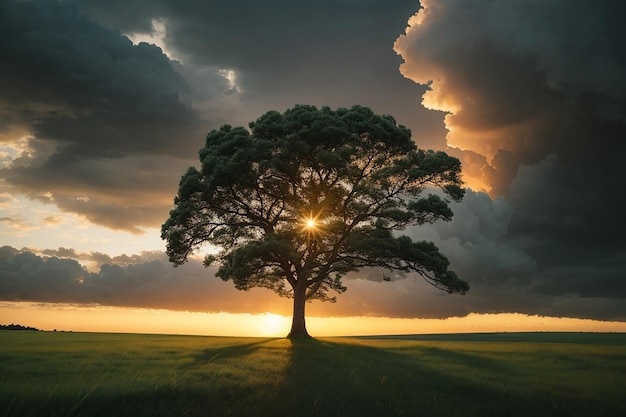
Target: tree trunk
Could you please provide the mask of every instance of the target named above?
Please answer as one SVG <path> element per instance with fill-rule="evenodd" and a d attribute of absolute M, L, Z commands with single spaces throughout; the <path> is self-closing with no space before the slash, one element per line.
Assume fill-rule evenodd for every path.
<path fill-rule="evenodd" d="M 304 282 L 296 285 L 294 289 L 292 325 L 287 338 L 311 338 L 306 329 L 305 318 L 306 292 L 307 288 Z"/>

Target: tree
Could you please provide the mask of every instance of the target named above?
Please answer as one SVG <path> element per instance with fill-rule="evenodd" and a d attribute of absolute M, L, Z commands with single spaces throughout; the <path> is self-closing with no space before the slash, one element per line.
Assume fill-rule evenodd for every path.
<path fill-rule="evenodd" d="M 411 138 L 410 131 L 388 115 L 375 115 L 369 108 L 358 106 L 347 109 L 299 105 L 283 113 L 269 111 L 246 128 L 226 125 L 207 134 L 205 147 L 199 150 L 200 170 L 191 167 L 181 178 L 174 208 L 162 228 L 162 238 L 166 240 L 169 259 L 175 266 L 183 264 L 194 250 L 207 243 L 220 248 L 219 254 L 206 256 L 205 265 L 219 264 L 217 276 L 225 281 L 231 280 L 239 291 L 255 287 L 267 287 L 279 295 L 293 298 L 293 319 L 289 337 L 308 337 L 305 322 L 305 304 L 307 300 L 336 301 L 330 294 L 346 291 L 341 280 L 347 273 L 368 267 L 391 271 L 414 272 L 436 287 L 451 293 L 465 293 L 470 287 L 448 268 L 449 262 L 433 243 L 413 240 L 397 233 L 408 226 L 431 223 L 439 219 L 450 220 L 453 214 L 448 204 L 450 199 L 460 201 L 465 193 L 460 184 L 460 161 L 442 152 L 418 150 Z M 436 194 L 422 195 L 429 187 L 439 187 L 447 197 L 443 199 Z"/>

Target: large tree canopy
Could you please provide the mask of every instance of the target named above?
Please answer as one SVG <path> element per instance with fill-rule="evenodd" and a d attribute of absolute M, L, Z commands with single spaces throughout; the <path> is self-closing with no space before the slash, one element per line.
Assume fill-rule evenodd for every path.
<path fill-rule="evenodd" d="M 205 265 L 219 264 L 217 276 L 226 281 L 232 280 L 236 288 L 267 287 L 280 295 L 294 298 L 294 315 L 290 336 L 307 336 L 304 318 L 305 301 L 310 299 L 333 300 L 332 292 L 343 293 L 342 276 L 365 267 L 417 273 L 433 285 L 450 293 L 464 293 L 470 287 L 448 268 L 449 262 L 433 243 L 414 240 L 398 233 L 408 226 L 434 222 L 439 219 L 450 220 L 453 214 L 448 205 L 448 198 L 459 202 L 465 193 L 461 186 L 459 160 L 441 152 L 418 150 L 411 138 L 411 132 L 388 115 L 376 115 L 368 108 L 360 106 L 344 109 L 298 105 L 282 114 L 275 111 L 268 112 L 249 125 L 250 130 L 226 125 L 207 134 L 206 145 L 199 152 L 201 167 L 188 169 L 181 179 L 173 210 L 162 228 L 162 238 L 167 241 L 167 252 L 173 265 L 181 265 L 195 249 L 207 243 L 220 248 L 218 255 L 206 256 Z M 446 199 L 434 194 L 423 195 L 423 191 L 433 187 L 443 189 Z"/>

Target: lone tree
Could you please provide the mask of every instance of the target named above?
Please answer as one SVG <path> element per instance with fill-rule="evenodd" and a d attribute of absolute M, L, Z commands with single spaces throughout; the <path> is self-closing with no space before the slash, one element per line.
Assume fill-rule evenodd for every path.
<path fill-rule="evenodd" d="M 271 110 L 249 125 L 250 129 L 225 125 L 207 135 L 205 147 L 199 150 L 201 169 L 190 167 L 182 177 L 169 219 L 163 224 L 161 237 L 166 240 L 169 259 L 176 266 L 184 263 L 192 252 L 203 244 L 209 243 L 221 249 L 218 254 L 205 257 L 205 267 L 215 263 L 219 266 L 216 276 L 225 281 L 232 280 L 238 290 L 247 290 L 253 287 L 267 287 L 281 296 L 293 298 L 293 319 L 289 337 L 309 337 L 305 324 L 305 304 L 307 300 L 336 301 L 328 292 L 343 293 L 342 276 L 368 266 L 391 271 L 414 272 L 436 287 L 451 293 L 465 293 L 470 287 L 448 268 L 449 262 L 432 242 L 420 241 L 395 233 L 408 226 L 431 223 L 438 219 L 450 220 L 453 214 L 446 200 L 433 193 L 423 197 L 422 192 L 429 187 L 439 187 L 451 200 L 460 201 L 465 193 L 460 184 L 460 161 L 442 152 L 417 150 L 409 130 L 387 115 L 375 115 L 369 108 L 358 106 L 347 109 L 298 105 L 282 114 Z"/>

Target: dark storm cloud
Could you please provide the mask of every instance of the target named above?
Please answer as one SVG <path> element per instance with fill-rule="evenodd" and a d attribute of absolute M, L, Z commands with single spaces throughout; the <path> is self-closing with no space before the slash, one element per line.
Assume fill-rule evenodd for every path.
<path fill-rule="evenodd" d="M 203 267 L 199 261 L 192 261 L 182 267 L 176 269 L 169 265 L 165 254 L 149 252 L 129 257 L 118 257 L 111 259 L 95 254 L 78 254 L 68 248 L 46 253 L 104 260 L 97 272 L 90 272 L 73 259 L 54 256 L 41 256 L 29 251 L 21 251 L 4 245 L 0 250 L 0 299 L 6 301 L 55 302 L 169 309 L 183 311 L 251 313 L 263 313 L 276 310 L 277 297 L 267 290 L 260 289 L 245 293 L 237 291 L 233 286 L 214 277 L 214 271 Z M 287 310 L 281 312 L 288 314 Z"/>
<path fill-rule="evenodd" d="M 623 26 L 619 17 L 626 9 L 622 2 L 611 1 L 589 4 L 583 1 L 551 2 L 529 0 L 506 3 L 485 0 L 469 2 L 450 1 L 442 2 L 424 1 L 424 8 L 411 22 L 406 34 L 397 40 L 396 49 L 405 61 L 401 69 L 406 76 L 419 82 L 430 83 L 431 90 L 424 95 L 425 105 L 447 112 L 446 125 L 451 130 L 447 136 L 449 145 L 484 156 L 484 165 L 473 173 L 481 173 L 491 195 L 503 195 L 516 173 L 518 164 L 535 165 L 551 153 L 573 160 L 592 150 L 597 158 L 623 148 L 626 107 L 626 83 L 622 75 L 626 66 L 626 53 L 621 44 Z M 468 163 L 481 163 L 479 158 Z"/>
<path fill-rule="evenodd" d="M 421 133 L 415 139 L 424 148 L 442 147 L 441 115 L 416 107 L 419 95 L 426 89 L 401 77 L 397 70 L 400 60 L 392 49 L 394 41 L 405 25 L 407 17 L 417 10 L 419 3 L 413 0 L 386 1 L 382 0 L 353 1 L 349 0 L 298 1 L 281 0 L 257 1 L 240 0 L 228 1 L 131 1 L 103 3 L 89 0 L 76 2 L 78 7 L 104 24 L 128 33 L 147 31 L 153 20 L 161 22 L 166 30 L 165 44 L 182 57 L 186 66 L 217 68 L 234 71 L 247 108 L 231 116 L 231 124 L 245 124 L 269 109 L 283 110 L 298 103 L 349 107 L 356 103 L 372 107 L 376 112 L 392 114 L 402 123 Z"/>
<path fill-rule="evenodd" d="M 451 1 L 422 1 L 424 8 L 410 22 L 405 35 L 399 38 L 395 47 L 405 61 L 401 71 L 416 82 L 430 82 L 431 90 L 424 95 L 425 105 L 447 112 L 446 121 L 450 151 L 462 158 L 469 184 L 489 191 L 494 204 L 505 204 L 509 211 L 500 236 L 489 236 L 480 225 L 481 239 L 469 239 L 462 234 L 468 209 L 478 214 L 487 208 L 473 205 L 478 196 L 470 194 L 456 211 L 457 217 L 450 226 L 435 225 L 438 232 L 450 227 L 451 233 L 438 242 L 458 273 L 470 282 L 473 295 L 493 293 L 479 304 L 478 310 L 494 305 L 502 294 L 509 293 L 507 311 L 571 314 L 581 317 L 626 317 L 620 302 L 625 305 L 626 249 L 624 242 L 626 199 L 620 191 L 626 170 L 622 160 L 626 146 L 626 52 L 621 41 L 626 35 L 621 19 L 626 10 L 623 2 L 545 1 Z"/>
<path fill-rule="evenodd" d="M 397 61 L 389 47 L 406 14 L 414 11 L 415 4 L 407 1 L 390 6 L 388 2 L 321 1 L 301 2 L 279 0 L 267 2 L 242 2 L 195 2 L 193 6 L 175 4 L 168 12 L 168 27 L 174 47 L 198 61 L 240 70 L 243 89 L 254 95 L 271 96 L 282 89 L 309 92 L 314 88 L 331 93 L 335 90 L 356 92 L 367 84 L 370 96 L 388 88 L 388 84 L 381 84 L 380 79 L 389 78 L 389 69 Z M 398 78 L 396 85 L 407 85 Z M 209 18 L 202 22 L 197 15 Z"/>
<path fill-rule="evenodd" d="M 181 100 L 188 87 L 166 56 L 155 45 L 141 44 L 136 46 L 120 34 L 102 27 L 70 6 L 61 6 L 53 1 L 5 1 L 3 5 L 1 39 L 3 62 L 1 72 L 2 106 L 18 114 L 31 125 L 34 135 L 41 140 L 57 142 L 57 157 L 68 159 L 80 157 L 116 157 L 139 153 L 174 153 L 185 149 L 184 143 L 176 143 L 176 136 L 184 131 L 180 126 L 189 128 L 196 120 L 195 114 Z"/>
<path fill-rule="evenodd" d="M 157 156 L 134 156 L 112 159 L 77 159 L 70 161 L 58 161 L 59 156 L 53 155 L 40 163 L 34 163 L 28 157 L 17 159 L 11 168 L 2 171 L 4 178 L 13 186 L 13 190 L 25 193 L 32 199 L 47 203 L 55 204 L 60 210 L 79 214 L 93 223 L 116 229 L 121 229 L 140 234 L 142 227 L 152 227 L 161 223 L 169 208 L 181 173 L 189 166 L 189 161 Z"/>
<path fill-rule="evenodd" d="M 442 222 L 409 231 L 412 237 L 434 241 L 448 257 L 454 270 L 471 284 L 471 290 L 464 300 L 452 300 L 450 296 L 441 301 L 447 304 L 457 302 L 464 306 L 471 306 L 472 311 L 486 313 L 505 312 L 622 320 L 626 318 L 626 290 L 623 284 L 626 262 L 623 251 L 619 245 L 599 243 L 603 237 L 596 238 L 597 247 L 584 245 L 574 238 L 557 236 L 552 230 L 539 231 L 530 229 L 526 232 L 513 233 L 512 228 L 520 226 L 516 217 L 521 209 L 507 198 L 490 199 L 486 194 L 469 191 L 462 203 L 453 205 L 455 216 L 450 223 Z M 581 231 L 570 225 L 568 233 L 580 238 Z M 551 221 L 556 222 L 558 217 L 556 213 Z"/>
<path fill-rule="evenodd" d="M 24 194 L 31 198 L 55 204 L 62 210 L 76 213 L 95 223 L 118 229 L 141 232 L 141 228 L 158 224 L 171 203 L 171 197 L 165 197 L 164 191 L 174 191 L 179 173 L 187 164 L 173 158 L 187 158 L 195 153 L 198 141 L 207 129 L 196 112 L 185 102 L 190 87 L 175 69 L 177 64 L 169 60 L 157 46 L 145 44 L 134 45 L 118 32 L 104 28 L 75 8 L 52 1 L 9 1 L 2 2 L 0 17 L 0 49 L 3 59 L 0 69 L 0 118 L 9 121 L 1 139 L 10 144 L 18 139 L 11 132 L 28 138 L 22 153 L 1 171 L 10 192 Z"/>

